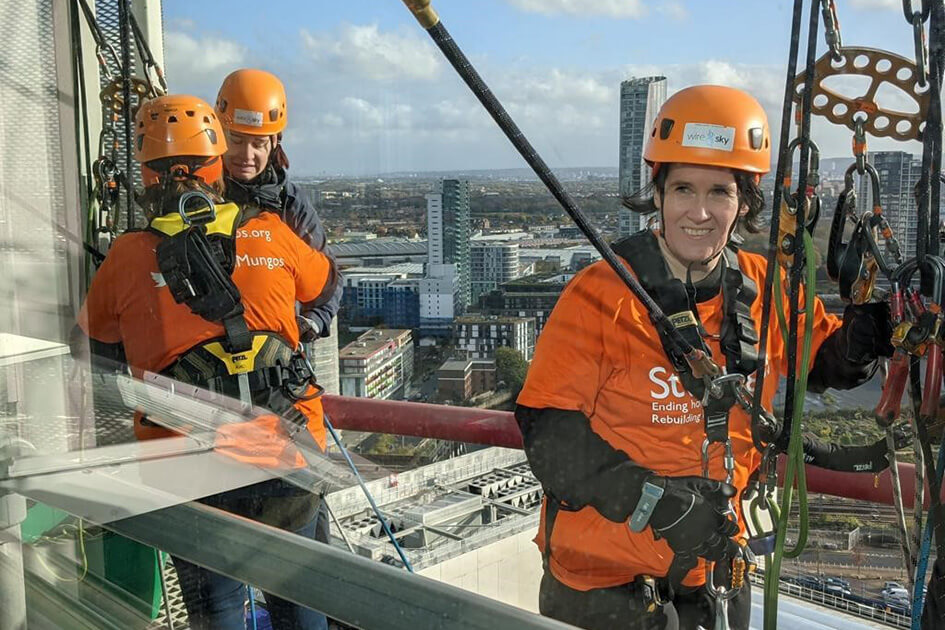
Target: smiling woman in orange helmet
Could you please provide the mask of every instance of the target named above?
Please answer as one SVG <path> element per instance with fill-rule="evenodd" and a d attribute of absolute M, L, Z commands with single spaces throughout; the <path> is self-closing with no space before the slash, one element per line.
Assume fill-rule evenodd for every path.
<path fill-rule="evenodd" d="M 328 255 L 326 235 L 316 210 L 304 191 L 287 178 L 289 162 L 282 143 L 283 135 L 288 123 L 287 97 L 284 85 L 274 74 L 258 69 L 246 68 L 234 71 L 225 78 L 218 92 L 215 108 L 227 136 L 228 148 L 223 157 L 228 199 L 242 205 L 255 205 L 277 213 L 293 231 L 313 248 Z M 336 274 L 337 282 L 326 287 L 325 292 L 312 301 L 302 305 L 299 321 L 304 343 L 330 334 L 330 324 L 340 308 L 342 285 L 340 274 Z"/>
<path fill-rule="evenodd" d="M 94 354 L 115 357 L 120 346 L 135 377 L 151 371 L 279 413 L 220 429 L 217 449 L 242 461 L 262 466 L 299 466 L 297 451 L 288 442 L 288 433 L 323 450 L 325 439 L 321 405 L 313 373 L 299 366 L 299 331 L 295 314 L 295 302 L 315 299 L 330 281 L 332 267 L 328 259 L 304 243 L 274 213 L 223 202 L 223 157 L 227 144 L 213 108 L 195 96 L 167 95 L 142 103 L 135 119 L 134 148 L 146 189 L 140 198 L 149 222 L 147 230 L 124 233 L 114 243 L 92 282 L 78 320 Z M 311 537 L 318 498 L 277 479 L 201 499 L 204 503 Z M 245 588 L 238 582 L 174 558 L 192 628 L 243 629 Z M 326 628 L 325 616 L 274 597 L 266 598 L 276 628 Z M 172 434 L 137 413 L 134 428 L 140 440 Z"/>
<path fill-rule="evenodd" d="M 705 561 L 717 562 L 717 585 L 730 578 L 731 559 L 743 553 L 744 523 L 729 508 L 761 460 L 751 437 L 750 416 L 737 405 L 711 403 L 704 408 L 692 379 L 650 322 L 647 311 L 603 261 L 581 271 L 562 294 L 541 335 L 516 411 L 530 465 L 546 491 L 537 543 L 545 560 L 539 600 L 542 614 L 585 628 L 713 628 L 716 608 L 705 586 Z M 769 170 L 771 144 L 766 114 L 754 98 L 737 89 L 705 85 L 682 90 L 667 100 L 658 115 L 643 156 L 653 171 L 651 184 L 624 203 L 638 212 L 659 214 L 659 230 L 644 230 L 612 245 L 680 330 L 730 372 L 745 374 L 751 389 L 757 364 L 765 258 L 736 249 L 736 227 L 755 232 L 764 203 L 758 180 Z M 826 314 L 819 299 L 814 307 L 813 350 L 816 355 L 808 389 L 856 387 L 874 373 L 879 355 L 889 354 L 888 317 L 881 308 L 848 311 L 843 322 Z M 762 402 L 770 410 L 779 376 L 786 372 L 786 351 L 773 313 Z M 747 584 L 728 605 L 730 628 L 747 629 L 751 597 Z M 731 443 L 731 470 L 727 470 L 718 443 L 709 449 L 704 476 L 703 445 L 711 432 L 712 442 Z"/>

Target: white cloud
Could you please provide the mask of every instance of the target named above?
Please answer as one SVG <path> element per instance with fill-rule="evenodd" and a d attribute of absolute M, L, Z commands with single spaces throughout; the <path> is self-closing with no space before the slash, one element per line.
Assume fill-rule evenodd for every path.
<path fill-rule="evenodd" d="M 198 37 L 179 31 L 169 31 L 164 35 L 165 64 L 185 79 L 189 76 L 213 74 L 224 70 L 228 71 L 238 67 L 246 57 L 247 51 L 244 46 L 234 41 L 210 35 Z"/>
<path fill-rule="evenodd" d="M 343 126 L 345 121 L 341 116 L 331 113 L 325 113 L 319 119 L 320 126 L 334 128 L 339 128 Z"/>
<path fill-rule="evenodd" d="M 517 90 L 517 94 L 513 92 L 512 98 L 519 98 L 529 101 L 537 100 L 546 101 L 557 101 L 566 100 L 587 103 L 605 103 L 610 101 L 615 97 L 616 91 L 614 87 L 609 87 L 601 82 L 589 73 L 577 73 L 569 74 L 554 68 L 545 76 L 531 72 L 524 76 L 512 77 L 511 83 L 506 76 L 509 90 Z"/>
<path fill-rule="evenodd" d="M 380 31 L 377 25 L 356 25 L 346 24 L 337 33 L 313 34 L 305 30 L 301 30 L 302 44 L 315 61 L 329 63 L 340 69 L 355 73 L 359 76 L 376 80 L 413 79 L 418 80 L 428 80 L 437 76 L 441 66 L 438 51 L 428 42 L 413 33 L 401 34 Z"/>
<path fill-rule="evenodd" d="M 850 5 L 855 8 L 866 9 L 902 9 L 902 4 L 901 0 L 850 0 Z M 920 5 L 919 0 L 916 0 L 914 5 L 917 9 Z"/>
<path fill-rule="evenodd" d="M 683 20 L 689 18 L 689 13 L 682 3 L 676 1 L 670 0 L 660 4 L 657 8 L 658 12 L 672 19 L 679 20 Z"/>
<path fill-rule="evenodd" d="M 527 12 L 551 15 L 563 14 L 588 16 L 592 15 L 619 18 L 639 18 L 647 15 L 647 8 L 641 0 L 507 0 L 514 6 Z"/>

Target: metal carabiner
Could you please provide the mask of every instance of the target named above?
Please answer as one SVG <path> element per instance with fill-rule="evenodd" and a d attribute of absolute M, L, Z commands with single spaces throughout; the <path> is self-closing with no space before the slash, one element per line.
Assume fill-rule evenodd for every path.
<path fill-rule="evenodd" d="M 730 439 L 726 439 L 722 444 L 724 449 L 723 456 L 723 468 L 726 474 L 725 483 L 731 484 L 734 476 L 734 470 L 735 464 L 732 444 Z M 703 442 L 701 451 L 702 455 L 703 476 L 709 479 L 709 449 L 711 444 L 720 442 L 712 442 L 706 437 Z M 734 514 L 735 510 L 730 500 L 728 513 Z"/>
<path fill-rule="evenodd" d="M 782 184 L 782 199 L 780 213 L 777 256 L 780 264 L 786 268 L 793 264 L 797 247 L 795 241 L 797 229 L 797 211 L 800 191 L 792 192 L 791 156 L 797 148 L 802 146 L 802 139 L 798 137 L 792 140 L 787 149 L 788 165 Z M 818 146 L 812 141 L 808 139 L 810 150 L 810 161 L 806 181 L 806 189 L 803 193 L 804 205 L 805 229 L 812 234 L 820 215 L 820 204 L 816 190 L 820 182 L 819 168 L 820 154 Z"/>
<path fill-rule="evenodd" d="M 868 302 L 872 296 L 878 271 L 882 271 L 887 277 L 891 277 L 891 270 L 877 244 L 877 231 L 881 230 L 887 247 L 896 262 L 901 261 L 901 253 L 897 242 L 883 215 L 879 202 L 880 196 L 879 176 L 873 164 L 865 163 L 862 173 L 869 178 L 873 200 L 872 209 L 858 218 L 854 231 L 848 243 L 842 243 L 844 217 L 834 216 L 829 239 L 827 269 L 829 277 L 840 285 L 841 298 L 854 304 L 862 304 Z M 855 164 L 847 169 L 844 179 L 845 187 L 842 196 L 844 203 L 842 210 L 847 217 L 854 216 L 855 208 L 851 202 L 854 189 L 854 173 L 858 170 Z"/>
<path fill-rule="evenodd" d="M 708 404 L 710 397 L 718 399 L 725 395 L 723 385 L 733 384 L 733 393 L 736 393 L 737 400 L 737 389 L 739 385 L 744 385 L 746 379 L 745 375 L 738 373 L 725 373 L 713 378 L 705 377 L 706 388 L 701 402 L 704 408 Z"/>
<path fill-rule="evenodd" d="M 202 191 L 196 191 L 192 190 L 184 192 L 180 197 L 178 204 L 178 212 L 182 219 L 185 225 L 189 225 L 196 224 L 201 225 L 213 222 L 216 217 L 215 204 L 208 194 Z M 204 202 L 204 205 L 191 212 L 187 212 L 187 206 L 190 200 L 198 199 Z"/>

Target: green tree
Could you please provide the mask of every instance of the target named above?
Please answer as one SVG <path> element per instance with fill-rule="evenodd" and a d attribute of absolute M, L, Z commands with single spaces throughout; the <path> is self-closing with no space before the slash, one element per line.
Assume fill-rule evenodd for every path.
<path fill-rule="evenodd" d="M 527 373 L 528 365 L 523 356 L 520 352 L 514 349 L 506 347 L 501 347 L 496 349 L 495 355 L 497 376 L 498 380 L 505 382 L 508 389 L 512 392 L 513 396 L 517 396 L 524 384 L 525 378 Z"/>

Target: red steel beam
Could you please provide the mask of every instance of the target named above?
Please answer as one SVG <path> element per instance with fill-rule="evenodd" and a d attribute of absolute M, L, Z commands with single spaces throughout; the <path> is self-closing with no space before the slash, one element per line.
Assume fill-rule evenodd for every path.
<path fill-rule="evenodd" d="M 432 438 L 519 449 L 523 448 L 521 434 L 512 412 L 431 404 L 324 395 L 323 407 L 336 428 L 350 430 Z M 882 504 L 892 504 L 892 490 L 889 472 L 885 471 L 877 477 L 869 473 L 844 473 L 806 466 L 808 491 Z M 904 504 L 911 508 L 914 501 L 915 476 L 914 465 L 900 462 L 899 466 Z M 780 458 L 779 468 L 783 476 L 784 459 Z"/>
<path fill-rule="evenodd" d="M 431 404 L 324 395 L 322 403 L 335 428 L 350 430 L 432 438 L 521 449 L 523 445 L 519 429 L 512 412 Z"/>

